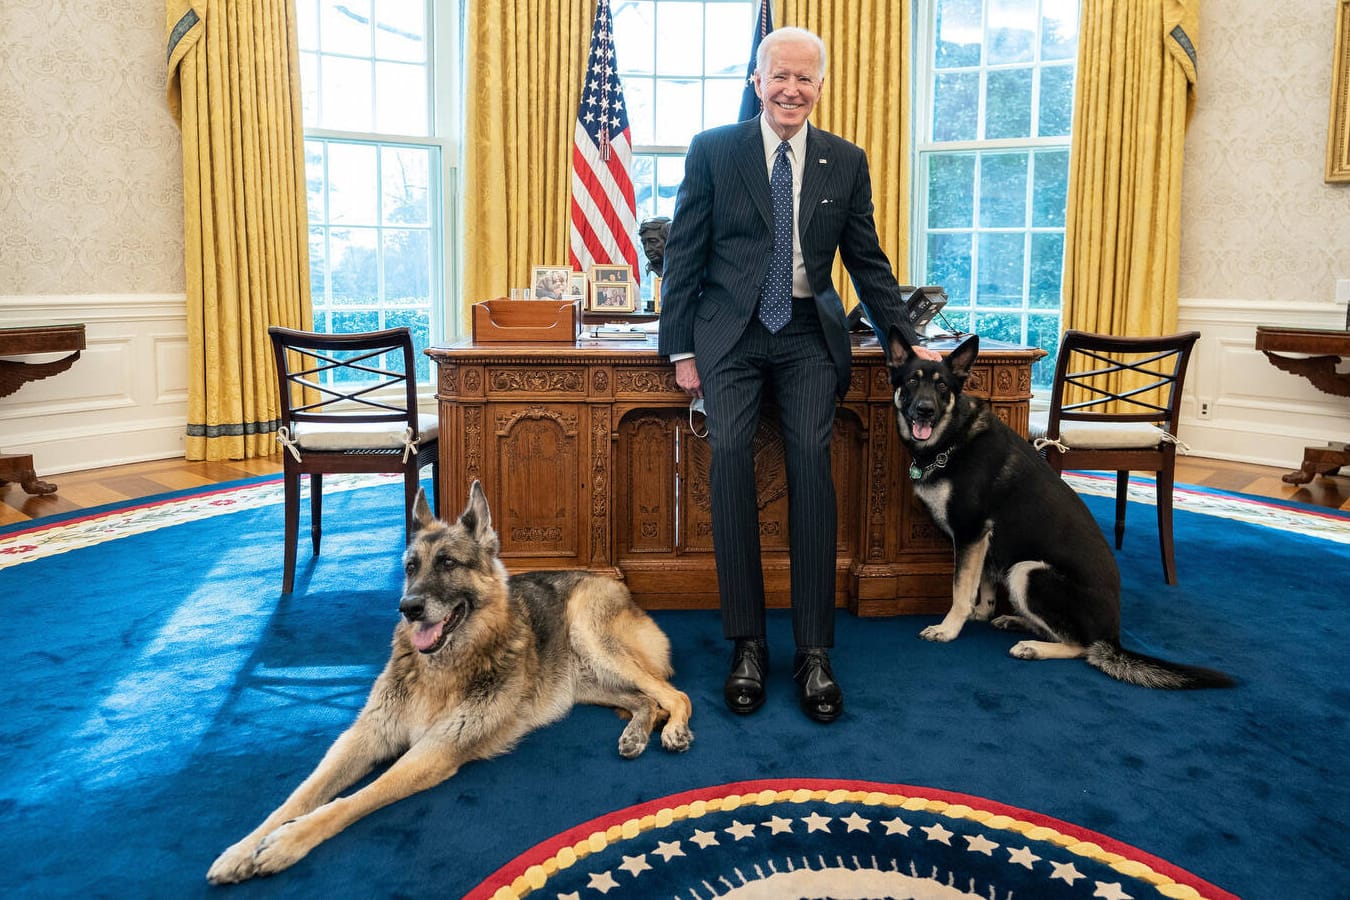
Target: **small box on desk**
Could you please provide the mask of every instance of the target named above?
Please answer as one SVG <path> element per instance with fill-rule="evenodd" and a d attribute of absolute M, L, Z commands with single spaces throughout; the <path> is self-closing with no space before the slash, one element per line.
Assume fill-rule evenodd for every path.
<path fill-rule="evenodd" d="M 560 300 L 515 300 L 498 298 L 479 302 L 473 305 L 472 334 L 474 343 L 574 342 L 580 333 L 581 303 L 580 299 Z"/>

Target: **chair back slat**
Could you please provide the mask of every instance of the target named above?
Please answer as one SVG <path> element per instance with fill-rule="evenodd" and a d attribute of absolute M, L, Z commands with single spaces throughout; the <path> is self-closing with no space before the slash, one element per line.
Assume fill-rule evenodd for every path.
<path fill-rule="evenodd" d="M 416 430 L 417 412 L 414 356 L 410 331 L 407 327 L 355 334 L 322 334 L 270 326 L 278 376 L 288 389 L 281 391 L 281 424 L 300 422 L 339 424 L 405 422 Z"/>
<path fill-rule="evenodd" d="M 1060 347 L 1048 418 L 1048 435 L 1058 437 L 1061 421 L 1099 422 L 1149 422 L 1176 436 L 1183 384 L 1191 353 L 1200 333 L 1194 331 L 1159 337 L 1124 338 L 1070 330 L 1065 332 Z"/>

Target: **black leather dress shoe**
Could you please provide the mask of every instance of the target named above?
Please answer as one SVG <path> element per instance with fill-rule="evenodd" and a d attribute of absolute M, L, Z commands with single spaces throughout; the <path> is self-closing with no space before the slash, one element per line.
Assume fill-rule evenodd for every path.
<path fill-rule="evenodd" d="M 826 723 L 834 721 L 843 710 L 842 691 L 833 676 L 828 651 L 823 648 L 804 648 L 797 651 L 794 660 L 794 680 L 798 683 L 800 703 L 807 716 L 816 721 Z"/>
<path fill-rule="evenodd" d="M 752 713 L 762 705 L 765 699 L 764 680 L 768 667 L 768 653 L 766 641 L 759 639 L 736 639 L 731 670 L 724 685 L 724 699 L 730 711 L 742 715 Z"/>

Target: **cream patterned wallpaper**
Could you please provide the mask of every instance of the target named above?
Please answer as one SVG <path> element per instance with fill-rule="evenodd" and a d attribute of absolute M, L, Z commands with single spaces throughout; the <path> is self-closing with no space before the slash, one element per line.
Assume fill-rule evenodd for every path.
<path fill-rule="evenodd" d="M 153 0 L 103 0 L 94 3 L 63 0 L 3 0 L 0 4 L 0 228 L 0 295 L 183 293 L 181 143 L 165 101 L 164 3 Z"/>
<path fill-rule="evenodd" d="M 1312 302 L 1333 302 L 1336 279 L 1350 279 L 1350 184 L 1324 184 L 1324 175 L 1336 0 L 1206 0 L 1201 4 L 1197 109 L 1187 136 L 1183 189 L 1180 294 L 1182 298 L 1257 300 L 1278 296 Z"/>
<path fill-rule="evenodd" d="M 183 291 L 181 144 L 164 99 L 164 7 L 154 0 L 4 0 L 0 5 L 0 231 L 0 295 L 160 293 Z M 1201 9 L 1198 108 L 1188 136 L 1183 187 L 1181 297 L 1245 300 L 1266 298 L 1272 290 L 1304 299 L 1331 302 L 1336 278 L 1350 278 L 1350 186 L 1322 183 L 1334 20 L 1334 0 L 1204 0 Z"/>

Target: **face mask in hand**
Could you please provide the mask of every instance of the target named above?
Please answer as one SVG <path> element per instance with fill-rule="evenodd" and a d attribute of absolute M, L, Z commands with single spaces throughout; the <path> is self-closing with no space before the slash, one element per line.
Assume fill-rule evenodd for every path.
<path fill-rule="evenodd" d="M 697 437 L 702 438 L 706 438 L 708 433 L 706 425 L 706 415 L 703 398 L 692 398 L 689 407 L 689 423 L 691 432 Z M 695 416 L 696 414 L 704 417 L 704 426 L 701 430 L 695 423 Z"/>

